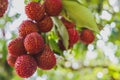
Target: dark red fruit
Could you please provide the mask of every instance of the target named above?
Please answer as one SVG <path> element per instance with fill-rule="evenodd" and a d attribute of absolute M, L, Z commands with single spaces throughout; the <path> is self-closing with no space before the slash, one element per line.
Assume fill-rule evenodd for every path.
<path fill-rule="evenodd" d="M 7 9 L 8 5 L 8 0 L 0 0 L 0 17 L 2 17 Z"/>
<path fill-rule="evenodd" d="M 61 50 L 66 50 L 66 49 L 63 44 L 62 40 L 58 40 L 58 45 Z"/>
<path fill-rule="evenodd" d="M 17 57 L 26 53 L 26 51 L 24 47 L 24 39 L 22 37 L 18 37 L 14 39 L 8 44 L 8 50 L 9 54 L 11 54 L 13 56 Z"/>
<path fill-rule="evenodd" d="M 38 32 L 39 31 L 35 23 L 30 20 L 27 20 L 23 21 L 21 25 L 19 27 L 19 36 L 25 37 L 27 35 L 33 32 Z"/>
<path fill-rule="evenodd" d="M 45 16 L 43 20 L 39 22 L 38 21 L 38 25 L 40 32 L 48 32 L 52 29 L 53 25 L 53 21 L 52 20 L 49 16 Z"/>
<path fill-rule="evenodd" d="M 42 51 L 44 47 L 44 41 L 41 35 L 36 32 L 34 32 L 32 33 L 27 35 L 24 41 L 24 45 L 26 50 L 31 54 L 36 54 Z"/>
<path fill-rule="evenodd" d="M 37 68 L 37 64 L 35 60 L 32 56 L 28 55 L 22 55 L 18 57 L 15 63 L 15 68 L 16 72 L 19 76 L 23 78 L 27 78 L 33 75 Z"/>
<path fill-rule="evenodd" d="M 77 30 L 70 28 L 72 29 L 68 29 L 69 39 L 69 48 L 73 47 L 74 44 L 77 43 L 78 39 L 79 41 L 79 35 L 77 31 Z"/>
<path fill-rule="evenodd" d="M 62 17 L 61 19 L 63 23 L 67 29 L 74 28 L 75 26 L 75 24 L 74 23 L 69 21 Z"/>
<path fill-rule="evenodd" d="M 80 41 L 84 43 L 85 44 L 89 44 L 93 42 L 95 38 L 95 37 L 92 31 L 88 29 L 85 29 L 81 31 L 80 36 Z"/>
<path fill-rule="evenodd" d="M 56 58 L 53 52 L 53 51 L 50 50 L 49 46 L 46 45 L 43 52 L 37 55 L 36 58 L 39 69 L 40 68 L 44 70 L 49 70 L 53 68 L 56 64 Z"/>
<path fill-rule="evenodd" d="M 18 58 L 16 57 L 15 57 L 10 54 L 8 54 L 7 57 L 7 63 L 12 67 L 14 67 L 16 59 Z"/>
<path fill-rule="evenodd" d="M 39 4 L 41 3 L 35 2 L 30 2 L 30 4 L 29 2 L 25 8 L 25 11 L 27 15 L 30 19 L 38 21 L 42 19 L 43 18 L 45 13 L 45 9 L 44 9 L 43 5 Z"/>
<path fill-rule="evenodd" d="M 58 16 L 62 10 L 62 0 L 45 0 L 44 4 L 46 13 L 50 16 Z"/>

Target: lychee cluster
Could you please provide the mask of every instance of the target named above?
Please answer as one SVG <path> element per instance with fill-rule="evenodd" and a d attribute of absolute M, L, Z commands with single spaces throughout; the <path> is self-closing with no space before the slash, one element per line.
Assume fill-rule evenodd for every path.
<path fill-rule="evenodd" d="M 33 75 L 37 68 L 37 67 L 43 70 L 49 70 L 53 68 L 56 64 L 56 57 L 54 53 L 50 48 L 48 44 L 47 45 L 42 35 L 42 33 L 46 33 L 52 30 L 54 24 L 52 19 L 51 17 L 55 16 L 59 16 L 62 10 L 62 1 L 60 0 L 44 0 L 43 4 L 42 4 L 38 2 L 31 2 L 27 4 L 25 8 L 25 12 L 28 18 L 29 19 L 25 20 L 20 24 L 19 29 L 19 36 L 11 41 L 10 42 L 8 45 L 8 52 L 7 61 L 9 65 L 15 68 L 16 72 L 19 76 L 23 78 L 27 78 Z M 71 21 L 67 21 L 63 16 L 61 19 L 62 24 L 63 23 L 67 30 L 69 38 L 69 46 L 67 47 L 71 48 L 75 45 L 74 44 L 80 41 L 86 44 L 89 44 L 93 42 L 94 40 L 94 35 L 92 31 L 88 29 L 85 29 L 79 33 L 77 29 L 76 31 L 75 24 Z M 62 39 L 61 38 L 58 40 L 58 44 L 61 50 L 66 50 L 66 48 L 64 47 Z"/>
<path fill-rule="evenodd" d="M 95 37 L 94 33 L 90 30 L 85 28 L 86 29 L 84 29 L 80 32 L 79 33 L 77 29 L 76 31 L 75 24 L 71 21 L 66 20 L 63 16 L 61 19 L 61 20 L 64 25 L 66 28 L 68 32 L 69 38 L 69 47 L 67 48 L 72 48 L 74 45 L 75 44 L 79 41 L 83 43 L 83 44 L 87 44 L 87 45 L 93 42 L 95 38 Z M 58 42 L 59 48 L 62 50 L 66 50 L 66 48 L 65 48 L 61 39 L 59 39 Z"/>
<path fill-rule="evenodd" d="M 45 0 L 43 4 L 42 4 L 38 2 L 31 2 L 26 5 L 25 10 L 26 14 L 28 18 L 29 19 L 25 20 L 20 24 L 19 29 L 19 36 L 11 41 L 10 42 L 8 45 L 8 52 L 7 61 L 9 65 L 15 68 L 16 72 L 19 76 L 23 78 L 27 78 L 33 75 L 37 68 L 37 67 L 43 70 L 49 70 L 53 68 L 56 64 L 56 58 L 54 53 L 50 48 L 48 44 L 46 44 L 41 33 L 45 33 L 50 31 L 51 30 L 53 26 L 53 22 L 51 18 L 51 16 L 58 16 L 60 13 L 62 9 L 62 4 L 61 0 Z M 51 5 L 51 7 L 48 6 Z"/>
<path fill-rule="evenodd" d="M 56 58 L 53 51 L 52 51 L 48 45 L 44 43 L 44 40 L 40 34 L 36 32 L 32 32 L 32 33 L 26 35 L 26 37 L 23 37 L 19 36 L 11 41 L 8 45 L 8 52 L 7 61 L 10 66 L 15 68 L 16 72 L 19 76 L 23 78 L 27 78 L 33 75 L 34 71 L 35 72 L 37 68 L 38 67 L 43 70 L 49 70 L 53 68 L 56 64 Z"/>
<path fill-rule="evenodd" d="M 8 0 L 0 0 L 0 17 L 2 17 L 7 9 L 8 5 Z"/>

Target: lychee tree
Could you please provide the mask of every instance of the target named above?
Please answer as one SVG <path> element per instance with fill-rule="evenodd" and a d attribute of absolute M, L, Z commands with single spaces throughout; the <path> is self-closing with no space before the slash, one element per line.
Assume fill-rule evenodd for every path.
<path fill-rule="evenodd" d="M 19 2 L 24 2 L 24 5 L 20 5 L 20 7 L 24 6 L 22 14 L 18 12 L 14 12 L 13 8 L 17 9 L 13 5 L 14 0 L 0 0 L 0 35 L 1 33 L 0 42 L 0 64 L 1 62 L 0 68 L 1 72 L 0 73 L 0 80 L 41 80 L 42 78 L 46 80 L 75 80 L 119 80 L 120 73 L 119 60 L 119 49 L 120 45 L 119 36 L 119 12 L 112 4 L 111 0 L 24 0 Z M 19 24 L 15 30 L 11 31 L 11 26 L 14 22 L 19 19 Z M 119 5 L 116 7 L 119 8 Z"/>

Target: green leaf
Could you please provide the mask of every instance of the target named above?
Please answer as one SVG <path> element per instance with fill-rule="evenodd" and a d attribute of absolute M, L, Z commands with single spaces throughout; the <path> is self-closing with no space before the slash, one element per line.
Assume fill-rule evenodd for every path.
<path fill-rule="evenodd" d="M 50 39 L 49 42 L 50 48 L 55 52 L 60 55 L 62 54 L 62 52 L 59 47 L 55 40 L 54 39 Z"/>
<path fill-rule="evenodd" d="M 99 30 L 93 16 L 90 10 L 87 8 L 81 5 L 79 2 L 70 0 L 64 0 L 62 1 L 63 5 L 63 10 L 65 10 L 65 11 L 72 21 L 75 22 L 76 25 L 80 27 L 84 27 L 90 29 L 94 31 L 99 32 Z"/>
<path fill-rule="evenodd" d="M 40 2 L 42 0 L 24 0 L 25 5 L 26 4 L 33 1 L 34 2 Z"/>
<path fill-rule="evenodd" d="M 60 21 L 62 20 L 60 20 L 56 17 L 53 18 L 55 25 L 56 25 L 61 37 L 63 41 L 63 43 L 66 49 L 68 49 L 69 41 L 68 43 L 69 39 L 68 32 L 65 27 L 63 23 Z"/>

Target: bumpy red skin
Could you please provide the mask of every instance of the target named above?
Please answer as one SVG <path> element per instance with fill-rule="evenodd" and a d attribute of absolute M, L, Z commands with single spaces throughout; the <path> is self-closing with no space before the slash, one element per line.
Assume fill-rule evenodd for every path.
<path fill-rule="evenodd" d="M 37 55 L 36 58 L 37 63 L 39 68 L 43 69 L 44 70 L 49 70 L 53 68 L 56 64 L 56 58 L 54 54 L 50 49 L 49 46 L 46 45 L 43 52 Z"/>
<path fill-rule="evenodd" d="M 44 5 L 46 13 L 50 16 L 58 16 L 62 10 L 62 0 L 45 0 Z"/>
<path fill-rule="evenodd" d="M 16 57 L 15 57 L 10 54 L 8 54 L 7 57 L 7 63 L 12 67 L 14 67 L 16 59 L 18 58 Z"/>
<path fill-rule="evenodd" d="M 33 75 L 37 68 L 37 64 L 35 60 L 32 56 L 28 55 L 22 55 L 18 57 L 15 63 L 15 68 L 16 72 L 19 76 L 23 78 L 27 78 Z"/>
<path fill-rule="evenodd" d="M 61 20 L 67 29 L 74 28 L 75 26 L 75 24 L 74 23 L 69 21 L 62 17 Z"/>
<path fill-rule="evenodd" d="M 85 44 L 89 44 L 93 42 L 95 38 L 95 37 L 92 31 L 88 29 L 86 29 L 82 30 L 82 32 L 80 34 L 80 41 L 84 43 Z"/>
<path fill-rule="evenodd" d="M 30 54 L 36 54 L 43 51 L 44 47 L 44 41 L 41 35 L 36 32 L 34 32 L 32 33 L 27 35 L 24 41 L 24 44 L 25 48 L 29 53 Z"/>
<path fill-rule="evenodd" d="M 30 20 L 26 20 L 24 21 L 23 21 L 19 27 L 19 36 L 26 37 L 26 35 L 27 35 L 33 32 L 38 32 L 40 30 L 38 29 L 36 24 Z"/>
<path fill-rule="evenodd" d="M 25 8 L 26 15 L 31 19 L 34 20 L 38 21 L 42 19 L 43 18 L 45 13 L 45 9 L 44 9 L 43 5 L 39 4 L 41 3 L 35 2 L 30 2 L 30 4 L 29 2 Z"/>
<path fill-rule="evenodd" d="M 79 34 L 78 34 L 77 30 L 70 28 L 72 29 L 68 29 L 69 39 L 69 48 L 73 47 L 74 44 L 78 42 L 79 38 Z"/>
<path fill-rule="evenodd" d="M 18 37 L 14 39 L 8 44 L 8 50 L 9 54 L 10 54 L 15 57 L 17 57 L 26 53 L 26 51 L 24 45 L 24 39 L 22 37 Z"/>
<path fill-rule="evenodd" d="M 43 20 L 39 22 L 38 21 L 38 25 L 40 32 L 48 32 L 52 29 L 53 25 L 53 21 L 52 21 L 51 17 L 47 16 L 45 16 Z"/>
<path fill-rule="evenodd" d="M 8 0 L 0 0 L 0 17 L 2 17 L 7 9 L 8 5 Z"/>

